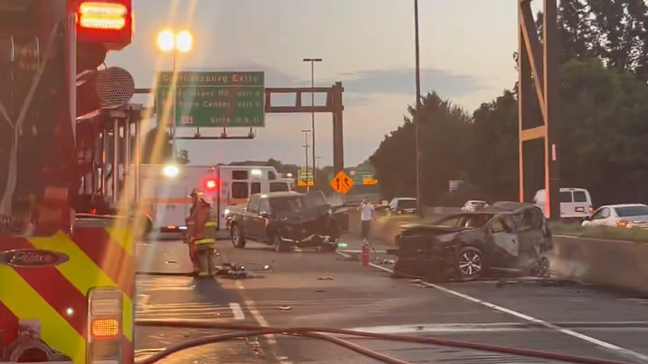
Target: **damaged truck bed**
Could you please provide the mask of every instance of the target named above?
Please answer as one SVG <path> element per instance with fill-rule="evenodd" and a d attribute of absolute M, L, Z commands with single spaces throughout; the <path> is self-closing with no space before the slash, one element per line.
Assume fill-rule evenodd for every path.
<path fill-rule="evenodd" d="M 473 212 L 465 212 L 448 216 L 431 224 L 411 224 L 402 226 L 402 232 L 395 237 L 396 249 L 388 249 L 388 253 L 398 257 L 394 268 L 395 276 L 426 279 L 436 281 L 455 280 L 464 281 L 497 276 L 526 276 L 545 277 L 549 272 L 549 260 L 547 256 L 553 249 L 552 235 L 541 209 L 531 204 L 512 202 L 498 202 L 485 209 Z"/>

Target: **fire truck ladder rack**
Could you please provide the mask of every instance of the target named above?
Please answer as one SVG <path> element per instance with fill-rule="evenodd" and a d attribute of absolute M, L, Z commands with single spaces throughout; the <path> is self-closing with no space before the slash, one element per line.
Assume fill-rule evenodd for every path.
<path fill-rule="evenodd" d="M 119 107 L 104 109 L 89 116 L 77 119 L 78 124 L 89 123 L 99 125 L 97 134 L 96 147 L 93 154 L 80 156 L 86 162 L 93 163 L 93 171 L 82 178 L 81 192 L 89 202 L 90 206 L 98 206 L 107 205 L 114 209 L 120 201 L 127 201 L 137 203 L 139 199 L 140 164 L 141 158 L 141 121 L 145 110 L 141 104 L 134 104 L 130 103 Z M 121 182 L 136 184 L 136 188 L 131 189 L 121 186 Z M 134 196 L 127 196 L 130 190 L 134 190 Z M 131 168 L 134 169 L 131 176 Z"/>

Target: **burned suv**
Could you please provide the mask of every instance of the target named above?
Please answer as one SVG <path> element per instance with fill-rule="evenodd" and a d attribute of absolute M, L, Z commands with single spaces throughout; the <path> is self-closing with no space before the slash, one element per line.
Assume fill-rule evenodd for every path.
<path fill-rule="evenodd" d="M 398 256 L 394 271 L 396 276 L 422 278 L 434 280 L 472 280 L 502 274 L 506 276 L 546 276 L 549 271 L 549 262 L 547 255 L 553 248 L 552 235 L 541 209 L 531 204 L 512 202 L 498 202 L 481 210 L 451 215 L 431 224 L 419 224 L 403 225 L 403 231 L 396 238 L 397 249 L 389 249 L 388 253 Z"/>
<path fill-rule="evenodd" d="M 264 243 L 273 246 L 274 250 L 278 252 L 288 251 L 295 247 L 316 247 L 323 251 L 336 251 L 338 244 L 338 240 L 341 234 L 341 230 L 330 205 L 326 201 L 321 191 L 304 194 L 295 192 L 274 192 L 263 194 L 255 194 L 250 197 L 246 208 L 241 213 L 230 215 L 228 224 L 233 245 L 237 248 L 244 248 L 248 240 Z"/>

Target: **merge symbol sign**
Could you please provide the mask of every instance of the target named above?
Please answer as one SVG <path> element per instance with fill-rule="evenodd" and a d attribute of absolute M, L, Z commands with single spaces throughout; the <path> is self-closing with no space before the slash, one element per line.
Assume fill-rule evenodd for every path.
<path fill-rule="evenodd" d="M 331 187 L 337 192 L 341 194 L 345 194 L 349 192 L 354 185 L 353 181 L 344 171 L 340 171 L 336 176 L 331 182 Z"/>

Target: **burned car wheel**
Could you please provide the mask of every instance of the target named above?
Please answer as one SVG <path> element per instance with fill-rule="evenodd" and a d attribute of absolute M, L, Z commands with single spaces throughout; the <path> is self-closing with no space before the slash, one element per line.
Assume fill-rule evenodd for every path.
<path fill-rule="evenodd" d="M 245 239 L 244 238 L 238 225 L 234 224 L 231 228 L 230 230 L 231 240 L 234 247 L 237 248 L 241 249 L 245 247 L 246 243 Z"/>
<path fill-rule="evenodd" d="M 280 236 L 279 237 L 278 235 L 274 237 L 273 244 L 273 248 L 275 252 L 287 252 L 291 250 L 291 249 L 290 245 L 283 241 Z"/>
<path fill-rule="evenodd" d="M 549 276 L 550 274 L 550 262 L 548 258 L 544 256 L 539 256 L 541 257 L 538 257 L 532 270 L 531 275 L 537 277 L 541 278 L 545 278 Z"/>
<path fill-rule="evenodd" d="M 473 280 L 479 278 L 483 271 L 484 267 L 483 254 L 479 249 L 471 246 L 467 246 L 458 251 L 456 257 L 456 270 L 461 280 Z"/>

